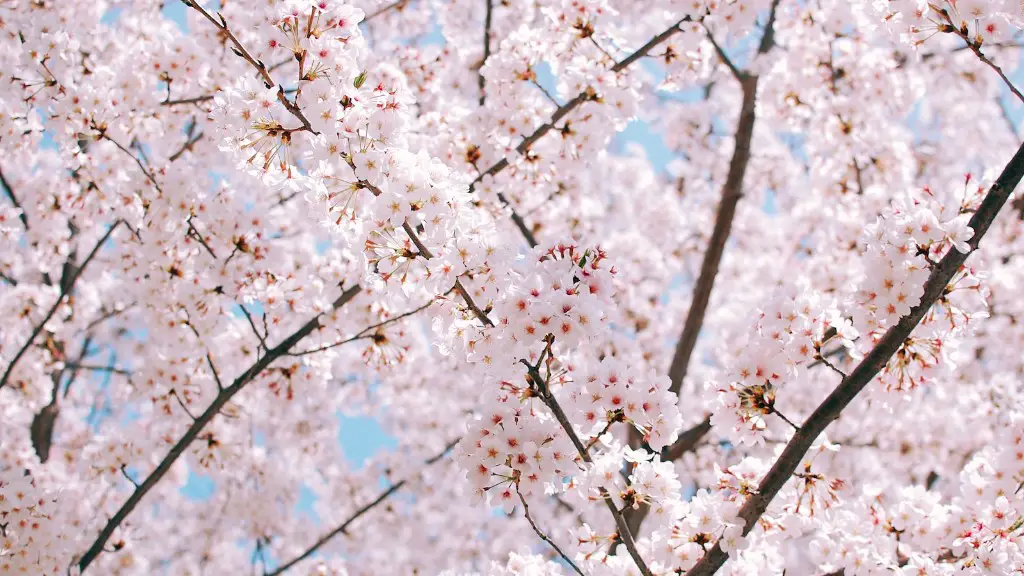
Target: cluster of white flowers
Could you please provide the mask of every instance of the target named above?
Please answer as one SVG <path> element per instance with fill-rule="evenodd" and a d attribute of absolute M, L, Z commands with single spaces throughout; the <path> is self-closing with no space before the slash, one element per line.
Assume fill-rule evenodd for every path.
<path fill-rule="evenodd" d="M 0 472 L 0 574 L 5 576 L 26 575 L 55 576 L 65 573 L 70 553 L 67 519 L 63 517 L 58 494 L 40 489 L 32 477 L 19 470 L 5 469 Z"/>

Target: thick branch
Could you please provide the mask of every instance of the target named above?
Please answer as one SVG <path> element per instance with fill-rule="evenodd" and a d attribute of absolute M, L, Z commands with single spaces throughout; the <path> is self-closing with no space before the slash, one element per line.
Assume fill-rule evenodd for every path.
<path fill-rule="evenodd" d="M 408 479 L 403 479 L 385 490 L 372 501 L 360 508 L 337 527 L 324 535 L 297 557 L 285 563 L 276 569 L 264 575 L 266 576 L 278 576 L 315 553 L 332 539 L 339 534 L 346 533 L 349 526 L 359 518 L 386 500 L 408 483 Z M 446 445 L 442 452 L 425 461 L 425 466 L 431 465 L 439 461 L 447 455 L 462 438 L 458 438 Z"/>
<path fill-rule="evenodd" d="M 107 241 L 122 222 L 121 220 L 117 220 L 110 226 L 106 232 L 96 243 L 81 265 L 77 267 L 67 283 L 63 283 L 58 297 L 40 322 L 35 326 L 28 339 L 11 360 L 0 381 L 0 390 L 6 385 L 16 365 L 31 346 L 35 338 L 39 335 L 68 295 L 83 272 L 99 251 L 103 244 Z"/>
<path fill-rule="evenodd" d="M 690 307 L 669 370 L 671 384 L 670 391 L 678 395 L 686 374 L 705 316 L 726 244 L 729 237 L 738 202 L 742 194 L 743 184 L 751 155 L 751 143 L 756 119 L 755 108 L 758 84 L 758 78 L 745 72 L 735 71 L 742 88 L 742 103 L 734 140 L 734 149 L 711 237 L 703 259 L 698 279 L 694 288 Z M 779 0 L 774 0 L 758 52 L 765 53 L 774 46 L 774 22 Z"/>
<path fill-rule="evenodd" d="M 548 387 L 545 381 L 537 368 L 522 360 L 523 364 L 527 366 L 530 377 L 539 391 L 541 399 L 550 410 L 573 444 L 584 462 L 592 464 L 593 460 L 587 448 L 580 439 L 567 416 Z M 652 573 L 644 561 L 637 547 L 633 536 L 626 519 L 613 501 L 610 494 L 604 487 L 599 487 L 599 493 L 615 520 L 619 538 L 624 545 L 643 576 L 652 576 Z"/>
<path fill-rule="evenodd" d="M 84 573 L 87 567 L 98 557 L 106 543 L 114 532 L 131 513 L 150 490 L 165 476 L 172 466 L 198 436 L 203 429 L 220 411 L 226 403 L 276 360 L 287 353 L 299 342 L 321 326 L 320 320 L 325 313 L 321 313 L 310 320 L 263 356 L 233 381 L 231 385 L 221 390 L 206 410 L 194 420 L 188 429 L 157 466 L 135 490 L 107 523 L 90 547 L 82 556 L 78 562 L 79 569 Z M 361 287 L 355 286 L 345 290 L 333 304 L 333 309 L 338 309 L 350 301 L 361 291 Z"/>
<path fill-rule="evenodd" d="M 969 255 L 953 249 L 933 268 L 925 284 L 921 302 L 888 331 L 878 343 L 828 397 L 812 413 L 789 442 L 754 494 L 749 497 L 740 510 L 739 516 L 745 522 L 744 535 L 751 530 L 774 498 L 790 478 L 815 440 L 842 411 L 874 378 L 900 348 L 936 301 L 943 297 L 948 284 L 964 263 Z M 969 242 L 970 253 L 976 250 L 980 241 L 1024 175 L 1024 145 L 1022 145 L 1004 169 L 968 223 L 975 233 Z M 724 563 L 728 556 L 717 543 L 700 561 L 686 576 L 712 576 Z"/>

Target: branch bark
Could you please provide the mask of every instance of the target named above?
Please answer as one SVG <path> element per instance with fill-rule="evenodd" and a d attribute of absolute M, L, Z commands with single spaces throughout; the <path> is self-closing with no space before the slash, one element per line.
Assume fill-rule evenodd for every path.
<path fill-rule="evenodd" d="M 700 273 L 694 288 L 687 316 L 669 368 L 670 392 L 679 395 L 703 323 L 726 244 L 730 234 L 751 154 L 751 145 L 756 118 L 755 107 L 759 77 L 737 69 L 708 30 L 708 36 L 719 56 L 740 84 L 742 91 L 742 103 L 734 140 L 734 148 L 710 240 L 702 262 Z M 691 450 L 712 429 L 707 419 L 681 435 L 674 445 L 666 449 L 663 454 L 664 460 L 674 460 Z M 763 35 L 757 50 L 758 55 L 768 53 L 774 46 L 774 27 L 779 0 L 773 0 Z M 643 505 L 638 509 L 627 510 L 626 517 L 631 530 L 638 533 L 648 511 L 647 506 Z M 634 432 L 629 439 L 634 446 L 641 445 L 641 440 Z"/>
<path fill-rule="evenodd" d="M 62 282 L 60 292 L 57 299 L 47 312 L 42 320 L 35 326 L 28 339 L 11 360 L 0 380 L 0 390 L 6 385 L 16 365 L 28 350 L 35 339 L 41 332 L 63 302 L 65 298 L 71 291 L 85 269 L 94 258 L 102 246 L 112 235 L 123 221 L 117 220 L 110 226 L 106 232 L 96 243 L 81 265 L 77 266 L 67 282 Z"/>
<path fill-rule="evenodd" d="M 731 229 L 751 155 L 751 145 L 756 118 L 755 108 L 758 83 L 758 76 L 732 69 L 742 87 L 742 103 L 734 140 L 734 148 L 722 194 L 712 234 L 702 262 L 700 273 L 694 289 L 689 311 L 669 369 L 671 384 L 670 391 L 678 395 L 686 374 L 704 319 L 724 251 Z M 779 0 L 774 0 L 757 54 L 766 54 L 774 45 L 774 26 Z M 723 52 L 722 57 L 728 62 Z"/>
<path fill-rule="evenodd" d="M 965 254 L 953 249 L 933 268 L 925 284 L 921 302 L 888 331 L 872 350 L 807 419 L 792 438 L 758 487 L 757 492 L 748 498 L 740 510 L 739 516 L 744 522 L 744 534 L 749 533 L 774 498 L 790 478 L 815 440 L 842 411 L 874 378 L 900 348 L 934 303 L 944 296 L 947 285 L 979 243 L 1024 175 L 1024 145 L 1022 145 L 1004 169 L 968 223 L 975 233 L 969 242 L 970 252 Z M 718 543 L 688 572 L 686 576 L 711 576 L 724 564 L 728 556 Z"/>
<path fill-rule="evenodd" d="M 106 524 L 92 544 L 78 561 L 79 570 L 83 573 L 102 551 L 105 544 L 125 519 L 129 516 L 139 503 L 167 473 L 178 459 L 198 436 L 204 427 L 218 414 L 225 404 L 275 361 L 286 354 L 300 341 L 320 327 L 320 320 L 325 313 L 320 313 L 306 323 L 263 356 L 233 381 L 231 385 L 222 389 L 203 413 L 197 417 L 184 434 L 157 466 L 133 492 Z M 333 309 L 338 309 L 350 301 L 362 290 L 359 285 L 346 289 L 334 302 Z"/>

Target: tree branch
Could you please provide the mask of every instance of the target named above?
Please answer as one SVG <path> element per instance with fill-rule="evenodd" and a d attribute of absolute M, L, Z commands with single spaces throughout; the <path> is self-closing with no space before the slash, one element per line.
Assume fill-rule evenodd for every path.
<path fill-rule="evenodd" d="M 216 97 L 212 94 L 207 94 L 194 97 L 171 100 L 165 100 L 161 102 L 161 105 L 166 106 L 170 106 L 194 104 L 205 102 L 212 100 Z"/>
<path fill-rule="evenodd" d="M 16 365 L 31 346 L 34 340 L 41 332 L 63 302 L 65 298 L 71 291 L 85 269 L 96 255 L 103 244 L 107 241 L 122 222 L 122 220 L 117 220 L 110 226 L 106 232 L 96 243 L 81 265 L 77 267 L 67 283 L 63 282 L 57 299 L 47 312 L 42 320 L 35 326 L 28 339 L 11 360 L 0 380 L 0 390 L 6 385 Z"/>
<path fill-rule="evenodd" d="M 315 553 L 337 535 L 342 533 L 346 533 L 349 526 L 359 518 L 386 500 L 408 483 L 408 479 L 404 479 L 389 487 L 381 493 L 372 501 L 357 510 L 337 527 L 324 535 L 298 556 L 286 562 L 276 569 L 263 576 L 278 576 Z M 425 461 L 425 466 L 429 466 L 441 460 L 460 442 L 462 438 L 458 438 L 445 446 L 442 452 Z"/>
<path fill-rule="evenodd" d="M 711 237 L 701 265 L 700 273 L 693 292 L 691 303 L 669 370 L 669 375 L 671 382 L 670 391 L 678 394 L 688 370 L 688 366 L 699 336 L 726 244 L 729 237 L 738 202 L 742 194 L 743 183 L 751 155 L 751 143 L 756 119 L 755 108 L 758 84 L 758 78 L 745 72 L 737 72 L 743 95 L 741 109 L 735 135 L 734 149 Z M 773 45 L 775 14 L 780 0 L 773 0 L 765 32 L 758 53 L 768 52 Z"/>
<path fill-rule="evenodd" d="M 22 206 L 15 195 L 13 188 L 3 173 L 2 169 L 0 169 L 0 185 L 9 199 L 11 200 L 15 208 L 19 210 L 19 218 L 27 231 L 29 228 L 28 218 Z"/>
<path fill-rule="evenodd" d="M 409 0 L 397 0 L 389 4 L 368 15 L 363 19 L 363 23 L 367 23 L 375 18 L 392 10 L 401 10 L 408 4 Z"/>
<path fill-rule="evenodd" d="M 744 536 L 753 528 L 770 503 L 790 478 L 815 440 L 842 411 L 874 378 L 900 348 L 936 301 L 942 297 L 948 284 L 964 263 L 969 255 L 976 250 L 980 241 L 1024 175 L 1024 145 L 1022 145 L 1004 169 L 968 223 L 975 233 L 968 243 L 970 250 L 967 255 L 954 248 L 933 268 L 925 284 L 921 302 L 888 331 L 877 344 L 839 385 L 813 412 L 794 435 L 754 493 L 745 502 L 738 513 L 744 522 Z M 711 576 L 724 564 L 728 556 L 718 543 L 688 572 L 686 576 Z"/>
<path fill-rule="evenodd" d="M 287 353 L 299 342 L 321 326 L 320 320 L 326 312 L 322 312 L 308 321 L 279 344 L 270 350 L 239 376 L 228 387 L 221 389 L 210 405 L 190 426 L 169 452 L 110 519 L 95 540 L 78 561 L 78 567 L 82 573 L 98 557 L 106 543 L 114 532 L 131 513 L 148 492 L 165 476 L 172 466 L 198 436 L 203 429 L 220 411 L 226 403 L 276 360 Z M 361 286 L 354 286 L 344 291 L 334 302 L 332 308 L 337 309 L 351 301 L 361 290 Z"/>
<path fill-rule="evenodd" d="M 327 350 L 358 340 L 373 337 L 369 334 L 383 327 L 414 315 L 430 307 L 434 302 L 432 300 L 414 309 L 366 327 L 355 335 L 340 341 L 318 347 L 314 349 L 292 353 L 291 356 L 303 356 Z"/>
<path fill-rule="evenodd" d="M 531 134 L 525 137 L 515 149 L 518 154 L 524 154 L 538 141 L 554 128 L 556 124 L 585 102 L 595 99 L 597 94 L 589 87 L 555 110 L 549 121 L 539 127 Z M 680 31 L 680 24 L 691 21 L 691 17 L 687 16 L 650 40 L 644 45 L 612 67 L 611 71 L 616 73 L 620 72 L 645 55 L 656 46 Z M 531 248 L 538 245 L 536 238 L 521 216 L 515 210 L 503 192 L 498 192 L 497 196 L 502 206 L 511 210 L 511 217 L 514 223 Z M 507 157 L 500 160 L 479 174 L 469 185 L 469 193 L 473 192 L 478 184 L 487 176 L 494 176 L 501 172 L 509 166 L 509 161 Z"/>
<path fill-rule="evenodd" d="M 215 18 L 195 0 L 181 0 L 183 4 L 196 10 L 219 29 L 234 46 L 234 52 L 254 67 L 268 89 L 278 86 L 277 98 L 288 112 L 302 123 L 301 130 L 316 133 L 308 120 L 295 103 L 291 102 L 285 95 L 284 89 L 276 84 L 264 63 L 254 58 L 241 43 L 229 28 L 225 19 L 218 13 L 219 21 Z"/>
<path fill-rule="evenodd" d="M 551 392 L 536 366 L 532 366 L 525 360 L 520 360 L 528 368 L 528 373 L 536 388 L 541 399 L 550 410 L 570 439 L 585 463 L 592 464 L 593 460 L 587 448 L 582 442 L 576 433 L 569 419 Z M 607 489 L 600 487 L 599 492 L 615 521 L 619 538 L 625 546 L 643 576 L 652 576 L 652 573 L 640 554 L 628 524 L 622 513 L 614 503 Z"/>

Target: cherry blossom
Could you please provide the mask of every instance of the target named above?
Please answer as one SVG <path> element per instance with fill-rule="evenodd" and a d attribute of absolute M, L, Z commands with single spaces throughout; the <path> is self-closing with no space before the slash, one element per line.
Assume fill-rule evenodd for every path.
<path fill-rule="evenodd" d="M 1021 6 L 1012 1 L 582 0 L 339 0 L 74 2 L 0 1 L 0 540 L 0 574 L 441 574 L 627 576 L 778 574 L 1024 575 L 1024 425 L 1020 251 L 1024 250 L 1019 78 Z"/>

